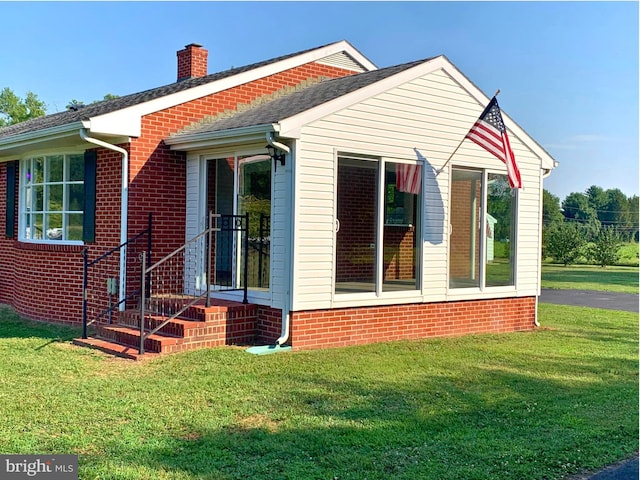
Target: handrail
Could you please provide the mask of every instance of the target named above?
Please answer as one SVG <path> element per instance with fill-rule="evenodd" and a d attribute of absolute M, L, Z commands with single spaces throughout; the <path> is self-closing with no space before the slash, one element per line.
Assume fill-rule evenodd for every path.
<path fill-rule="evenodd" d="M 109 303 L 109 306 L 98 313 L 92 320 L 88 320 L 89 275 L 89 268 L 108 258 L 116 252 L 121 251 L 126 247 L 147 234 L 147 250 L 149 259 L 151 258 L 152 240 L 152 214 L 150 211 L 148 215 L 147 228 L 116 247 L 110 249 L 92 261 L 88 260 L 88 248 L 84 248 L 82 252 L 83 260 L 83 286 L 82 327 L 82 338 L 87 339 L 87 327 L 98 321 L 106 315 L 110 314 L 114 308 L 119 307 L 138 293 L 137 289 L 127 295 L 125 293 L 122 299 L 113 304 Z"/>
<path fill-rule="evenodd" d="M 140 255 L 141 264 L 140 277 L 140 322 L 139 326 L 140 334 L 139 353 L 144 355 L 144 343 L 146 339 L 160 330 L 170 322 L 181 315 L 206 295 L 206 307 L 210 306 L 211 288 L 211 271 L 212 237 L 214 232 L 227 231 L 244 231 L 244 240 L 243 244 L 245 256 L 243 274 L 243 286 L 244 294 L 243 303 L 247 304 L 247 287 L 248 271 L 247 266 L 249 213 L 244 214 L 244 228 L 234 225 L 226 230 L 222 227 L 214 226 L 213 218 L 238 218 L 239 216 L 209 213 L 208 228 L 191 239 L 187 242 L 152 265 L 147 267 L 148 260 L 144 250 Z M 151 288 L 149 284 L 152 272 L 169 261 L 195 243 L 202 240 L 205 236 L 208 240 L 205 247 L 207 263 L 206 289 L 198 295 L 190 295 L 191 300 L 184 304 L 153 329 L 146 331 L 145 324 L 147 305 L 148 301 L 151 297 Z"/>

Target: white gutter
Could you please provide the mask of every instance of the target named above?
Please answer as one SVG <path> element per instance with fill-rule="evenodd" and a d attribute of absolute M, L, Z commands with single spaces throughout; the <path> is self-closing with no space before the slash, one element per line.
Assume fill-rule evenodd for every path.
<path fill-rule="evenodd" d="M 128 220 L 127 222 L 128 212 L 128 153 L 125 149 L 103 141 L 87 136 L 87 132 L 85 128 L 81 128 L 79 133 L 81 138 L 85 141 L 122 154 L 121 216 L 121 225 L 120 244 L 125 245 L 127 241 Z M 126 246 L 123 245 L 120 256 L 119 302 L 119 310 L 123 311 L 125 306 L 126 280 Z"/>
<path fill-rule="evenodd" d="M 275 343 L 277 346 L 281 346 L 288 341 L 290 334 L 290 290 L 287 298 L 286 305 L 283 306 L 282 313 L 282 323 L 281 336 L 277 339 Z M 291 149 L 285 144 L 275 141 L 273 131 L 266 132 L 266 142 L 270 145 L 289 154 L 291 153 Z"/>

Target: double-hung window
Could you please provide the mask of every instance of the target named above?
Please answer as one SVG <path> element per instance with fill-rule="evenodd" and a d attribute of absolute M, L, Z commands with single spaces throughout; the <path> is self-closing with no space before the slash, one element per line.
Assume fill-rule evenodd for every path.
<path fill-rule="evenodd" d="M 20 209 L 21 215 L 19 224 L 20 240 L 44 242 L 83 242 L 83 220 L 85 205 L 85 165 L 84 154 L 59 154 L 38 156 L 22 160 L 20 167 Z"/>

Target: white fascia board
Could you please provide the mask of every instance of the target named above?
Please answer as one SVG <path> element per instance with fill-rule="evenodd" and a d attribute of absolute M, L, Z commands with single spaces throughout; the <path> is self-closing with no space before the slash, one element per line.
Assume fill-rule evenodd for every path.
<path fill-rule="evenodd" d="M 190 135 L 183 134 L 175 138 L 169 137 L 165 138 L 164 142 L 169 145 L 171 150 L 181 151 L 185 152 L 235 143 L 245 143 L 262 140 L 266 141 L 265 133 L 277 131 L 277 126 L 272 124 L 261 125 L 211 132 L 197 133 Z"/>
<path fill-rule="evenodd" d="M 97 133 L 123 135 L 134 137 L 140 136 L 142 116 L 159 111 L 247 83 L 311 62 L 316 61 L 338 52 L 345 51 L 369 70 L 374 70 L 378 68 L 346 41 L 342 41 L 289 58 L 216 81 L 188 89 L 103 115 L 91 118 L 91 133 Z"/>
<path fill-rule="evenodd" d="M 28 145 L 32 143 L 39 143 L 51 139 L 55 139 L 70 135 L 77 134 L 80 129 L 85 127 L 86 123 L 81 121 L 54 127 L 42 130 L 28 132 L 11 136 L 4 139 L 0 139 L 0 152 L 4 149 Z"/>

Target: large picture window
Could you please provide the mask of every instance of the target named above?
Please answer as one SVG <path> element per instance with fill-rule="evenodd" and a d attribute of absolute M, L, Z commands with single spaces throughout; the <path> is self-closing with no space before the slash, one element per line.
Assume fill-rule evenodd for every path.
<path fill-rule="evenodd" d="M 84 182 L 85 174 L 84 154 L 57 154 L 30 158 L 22 161 L 20 167 L 20 200 L 21 206 L 20 239 L 48 242 L 83 241 L 83 220 L 85 200 Z"/>
<path fill-rule="evenodd" d="M 477 170 L 454 168 L 452 174 L 450 197 L 450 215 L 449 288 L 479 288 L 503 286 L 511 286 L 515 284 L 515 226 L 516 198 L 510 187 L 506 175 Z"/>
<path fill-rule="evenodd" d="M 419 290 L 419 222 L 419 207 L 422 196 L 420 189 L 420 167 L 414 164 L 372 157 L 345 156 L 338 157 L 337 176 L 337 199 L 335 294 L 379 294 L 398 291 Z M 405 164 L 410 166 L 410 170 L 415 171 L 418 184 L 417 193 L 412 193 L 399 184 L 398 172 L 403 172 Z"/>

